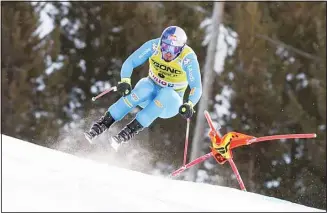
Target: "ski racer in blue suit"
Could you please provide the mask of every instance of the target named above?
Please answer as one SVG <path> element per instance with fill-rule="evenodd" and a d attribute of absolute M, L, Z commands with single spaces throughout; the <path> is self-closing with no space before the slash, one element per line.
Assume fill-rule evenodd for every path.
<path fill-rule="evenodd" d="M 117 86 L 117 90 L 122 96 L 117 102 L 110 106 L 107 112 L 96 122 L 92 126 L 89 131 L 84 134 L 91 144 L 93 139 L 108 129 L 115 122 L 120 120 L 134 108 L 139 105 L 143 109 L 137 113 L 136 118 L 128 124 L 115 136 L 111 137 L 111 145 L 117 151 L 121 144 L 130 140 L 136 134 L 153 123 L 154 120 L 159 117 L 165 119 L 173 117 L 179 113 L 186 119 L 191 118 L 194 112 L 194 107 L 198 102 L 202 94 L 202 88 L 200 70 L 196 54 L 186 43 L 187 37 L 183 29 L 177 26 L 170 26 L 164 30 L 160 38 L 150 40 L 145 43 L 125 60 L 122 66 L 121 73 L 121 80 Z M 131 82 L 131 76 L 134 69 L 149 60 L 149 73 L 147 77 L 143 78 L 136 84 L 134 89 L 132 89 Z M 190 91 L 188 101 L 182 104 L 184 94 L 188 86 L 190 86 Z"/>

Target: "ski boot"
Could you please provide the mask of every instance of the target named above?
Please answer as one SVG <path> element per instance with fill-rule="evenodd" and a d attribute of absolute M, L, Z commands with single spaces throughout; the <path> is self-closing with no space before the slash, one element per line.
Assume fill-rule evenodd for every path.
<path fill-rule="evenodd" d="M 144 129 L 142 125 L 135 119 L 133 121 L 128 124 L 115 136 L 111 137 L 111 145 L 116 152 L 118 151 L 118 149 L 122 143 L 126 143 L 131 139 L 137 134 Z"/>
<path fill-rule="evenodd" d="M 84 133 L 86 139 L 92 144 L 92 140 L 94 139 L 109 128 L 115 121 L 111 115 L 107 110 L 106 112 L 98 121 L 93 124 L 89 131 Z"/>

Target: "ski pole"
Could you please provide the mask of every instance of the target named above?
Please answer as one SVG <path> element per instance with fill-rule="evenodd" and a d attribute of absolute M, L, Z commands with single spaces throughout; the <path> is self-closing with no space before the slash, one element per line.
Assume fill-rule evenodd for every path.
<path fill-rule="evenodd" d="M 92 101 L 94 101 L 104 95 L 112 91 L 117 91 L 117 87 L 115 86 L 113 87 L 112 87 L 102 92 L 98 95 L 94 97 L 92 97 Z"/>
<path fill-rule="evenodd" d="M 186 162 L 187 153 L 188 147 L 189 134 L 190 122 L 190 118 L 188 118 L 187 121 L 186 135 L 185 139 L 184 154 L 183 166 L 185 166 Z"/>

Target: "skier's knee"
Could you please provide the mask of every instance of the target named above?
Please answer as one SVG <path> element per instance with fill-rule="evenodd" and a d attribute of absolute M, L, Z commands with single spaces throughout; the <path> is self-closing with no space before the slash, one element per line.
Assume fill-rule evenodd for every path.
<path fill-rule="evenodd" d="M 170 118 L 178 114 L 179 107 L 180 107 L 182 103 L 182 99 L 178 94 L 178 93 L 171 88 L 168 89 L 163 91 L 162 96 L 162 100 L 161 98 L 158 100 L 161 100 L 163 107 L 164 105 L 164 110 L 160 115 L 159 117 L 162 118 Z"/>
<path fill-rule="evenodd" d="M 118 101 L 109 107 L 108 110 L 114 119 L 117 121 L 121 120 L 121 119 L 135 107 L 126 97 L 121 97 Z"/>
<path fill-rule="evenodd" d="M 136 116 L 136 120 L 145 128 L 149 127 L 150 124 L 154 121 L 154 117 L 149 115 L 148 114 L 139 112 Z"/>

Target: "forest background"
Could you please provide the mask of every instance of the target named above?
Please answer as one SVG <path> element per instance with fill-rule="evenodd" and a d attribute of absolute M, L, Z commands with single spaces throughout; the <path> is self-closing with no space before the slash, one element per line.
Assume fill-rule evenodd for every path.
<path fill-rule="evenodd" d="M 186 122 L 180 115 L 170 119 L 157 119 L 148 129 L 137 136 L 134 141 L 117 153 L 113 152 L 108 143 L 108 136 L 117 132 L 136 115 L 136 109 L 107 133 L 101 137 L 95 145 L 90 145 L 81 134 L 90 127 L 91 123 L 100 117 L 110 105 L 120 97 L 116 94 L 107 95 L 93 103 L 90 98 L 120 81 L 120 68 L 125 59 L 147 40 L 159 37 L 163 29 L 170 25 L 178 25 L 185 30 L 189 38 L 188 43 L 197 54 L 201 69 L 202 79 L 206 76 L 213 76 L 208 94 L 207 109 L 216 123 L 222 126 L 220 132 L 224 134 L 232 130 L 256 136 L 293 133 L 316 133 L 318 138 L 267 142 L 240 148 L 234 151 L 234 158 L 249 192 L 250 191 L 326 210 L 326 2 L 220 2 L 220 23 L 215 23 L 213 16 L 214 2 L 1 2 L 1 70 L 1 133 L 58 150 L 154 175 L 166 175 L 182 165 Z M 209 183 L 238 188 L 237 182 L 228 165 L 218 165 L 211 159 L 200 166 L 193 181 Z M 196 117 L 203 116 L 203 112 L 198 112 L 191 120 L 190 151 L 195 142 L 200 145 L 198 152 L 205 153 L 209 151 L 208 127 L 199 133 L 204 137 L 197 141 L 192 140 L 196 132 Z M 205 69 L 208 46 L 215 30 L 219 30 L 214 66 Z M 132 85 L 148 74 L 148 63 L 133 70 Z M 185 174 L 181 179 L 188 179 Z"/>

